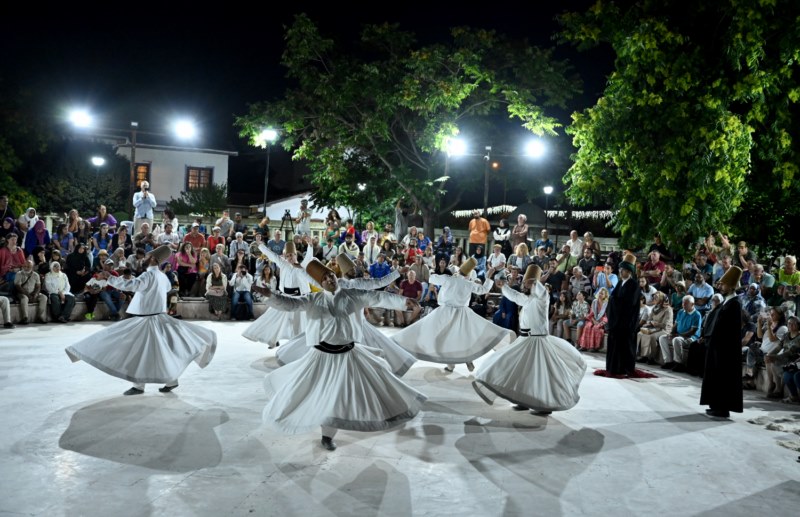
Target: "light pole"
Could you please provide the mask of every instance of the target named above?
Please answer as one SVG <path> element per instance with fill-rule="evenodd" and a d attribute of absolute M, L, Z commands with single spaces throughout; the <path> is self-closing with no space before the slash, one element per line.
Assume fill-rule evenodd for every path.
<path fill-rule="evenodd" d="M 483 158 L 484 158 L 484 194 L 483 213 L 483 217 L 488 217 L 488 205 L 489 183 L 489 174 L 492 146 L 485 146 L 486 153 Z"/>
<path fill-rule="evenodd" d="M 545 195 L 545 209 L 544 213 L 545 217 L 545 230 L 549 229 L 548 228 L 548 215 L 547 217 L 548 205 L 549 196 L 553 191 L 553 187 L 548 185 L 543 188 L 543 191 Z"/>
<path fill-rule="evenodd" d="M 98 156 L 93 156 L 91 159 L 91 163 L 94 165 L 96 174 L 95 183 L 95 205 L 99 205 L 99 168 L 103 166 L 106 161 L 104 157 Z"/>
<path fill-rule="evenodd" d="M 274 144 L 278 137 L 278 133 L 275 129 L 267 128 L 260 133 L 257 139 L 260 145 L 266 149 L 265 177 L 263 201 L 264 218 L 267 214 L 267 201 L 269 178 L 270 159 L 271 149 L 271 145 Z"/>
<path fill-rule="evenodd" d="M 133 206 L 133 198 L 135 190 L 136 178 L 136 139 L 138 127 L 138 121 L 130 121 L 131 137 L 131 150 L 130 169 L 129 190 L 129 194 L 128 198 L 132 208 L 130 217 L 133 221 L 135 212 L 135 206 Z"/>

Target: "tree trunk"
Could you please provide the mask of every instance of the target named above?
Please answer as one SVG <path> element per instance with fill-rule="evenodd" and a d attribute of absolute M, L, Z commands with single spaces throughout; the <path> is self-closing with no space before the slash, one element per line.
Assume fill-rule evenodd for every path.
<path fill-rule="evenodd" d="M 434 227 L 436 215 L 436 211 L 429 207 L 422 207 L 421 210 L 423 218 L 423 222 L 424 234 L 430 238 L 432 242 L 435 242 L 438 236 L 434 235 Z"/>

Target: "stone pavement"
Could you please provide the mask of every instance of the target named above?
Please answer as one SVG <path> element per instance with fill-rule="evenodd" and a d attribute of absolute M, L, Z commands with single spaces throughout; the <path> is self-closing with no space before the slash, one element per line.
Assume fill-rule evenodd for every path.
<path fill-rule="evenodd" d="M 95 516 L 201 515 L 427 516 L 638 515 L 792 515 L 800 506 L 800 465 L 795 452 L 778 444 L 797 444 L 800 408 L 770 401 L 755 393 L 746 393 L 745 412 L 724 423 L 707 419 L 698 403 L 698 380 L 656 369 L 659 379 L 614 380 L 591 375 L 591 369 L 604 367 L 601 356 L 588 356 L 590 367 L 581 386 L 582 401 L 573 409 L 546 417 L 512 411 L 502 398 L 490 407 L 481 401 L 470 386 L 471 377 L 463 364 L 451 375 L 433 363 L 417 363 L 404 378 L 430 397 L 419 417 L 399 430 L 377 433 L 338 432 L 338 450 L 330 454 L 319 447 L 317 433 L 295 436 L 278 435 L 261 425 L 261 411 L 266 402 L 261 379 L 276 366 L 273 351 L 239 337 L 247 322 L 198 322 L 219 334 L 217 355 L 204 371 L 190 364 L 175 392 L 164 395 L 148 384 L 145 396 L 121 397 L 129 383 L 106 375 L 84 363 L 70 364 L 63 347 L 94 331 L 100 340 L 109 322 L 33 325 L 0 331 L 0 410 L 3 416 L 0 437 L 0 515 Z"/>

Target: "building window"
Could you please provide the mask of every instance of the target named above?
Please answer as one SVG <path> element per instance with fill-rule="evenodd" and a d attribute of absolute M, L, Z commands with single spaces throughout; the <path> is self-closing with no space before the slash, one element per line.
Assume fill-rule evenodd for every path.
<path fill-rule="evenodd" d="M 209 187 L 212 183 L 213 179 L 213 168 L 209 167 L 186 167 L 186 190 Z"/>
<path fill-rule="evenodd" d="M 135 174 L 135 179 L 136 189 L 138 190 L 142 182 L 145 181 L 151 183 L 150 179 L 151 175 L 151 164 L 147 163 L 137 163 L 134 168 Z"/>

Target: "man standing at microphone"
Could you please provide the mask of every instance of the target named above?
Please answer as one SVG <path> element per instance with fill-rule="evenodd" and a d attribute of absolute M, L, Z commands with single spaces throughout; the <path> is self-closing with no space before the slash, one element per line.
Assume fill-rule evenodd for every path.
<path fill-rule="evenodd" d="M 134 235 L 139 232 L 142 224 L 146 222 L 152 228 L 154 216 L 154 210 L 157 204 L 157 200 L 153 194 L 149 192 L 149 182 L 142 180 L 140 187 L 140 191 L 135 193 L 133 197 L 134 215 Z"/>

